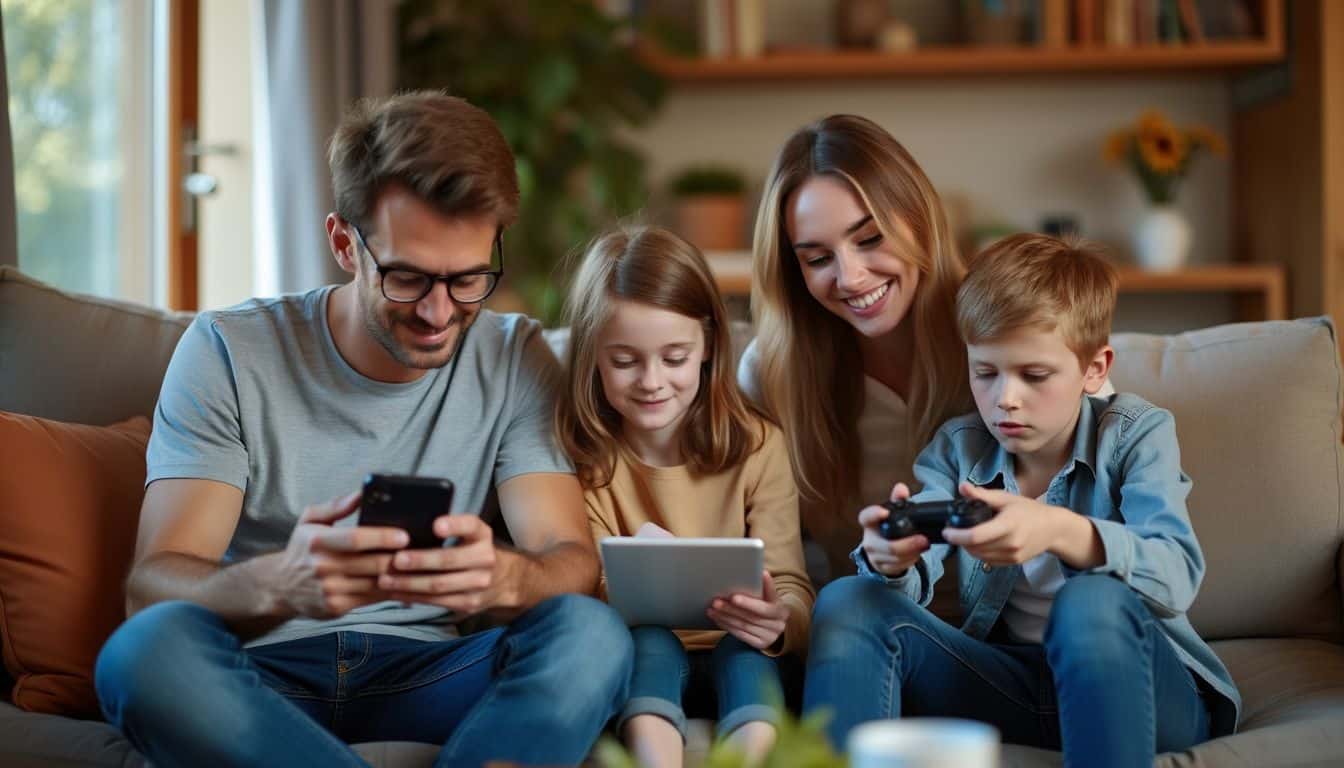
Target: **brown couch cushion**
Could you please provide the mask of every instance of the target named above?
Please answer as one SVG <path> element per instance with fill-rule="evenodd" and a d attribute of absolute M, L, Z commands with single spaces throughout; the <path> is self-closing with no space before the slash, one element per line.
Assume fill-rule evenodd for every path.
<path fill-rule="evenodd" d="M 1194 481 L 1188 507 L 1207 562 L 1207 574 L 1189 617 L 1205 639 L 1260 637 L 1344 638 L 1336 557 L 1340 549 L 1344 519 L 1340 422 L 1341 382 L 1339 353 L 1333 327 L 1326 318 L 1222 326 L 1171 336 L 1117 334 L 1113 341 L 1117 355 L 1111 378 L 1117 390 L 1134 392 L 1174 412 L 1184 468 Z"/>
<path fill-rule="evenodd" d="M 84 717 L 99 716 L 92 681 L 94 660 L 103 642 L 125 617 L 123 582 L 133 553 L 145 473 L 145 450 L 150 431 L 150 421 L 140 416 L 110 427 L 76 425 L 0 412 L 0 635 L 4 665 L 16 681 L 11 696 L 14 705 L 27 710 Z"/>

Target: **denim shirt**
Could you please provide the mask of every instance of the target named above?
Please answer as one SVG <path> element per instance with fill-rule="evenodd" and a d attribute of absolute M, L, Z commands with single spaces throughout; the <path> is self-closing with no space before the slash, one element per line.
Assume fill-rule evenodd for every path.
<path fill-rule="evenodd" d="M 1210 702 L 1214 737 L 1235 731 L 1241 699 L 1227 669 L 1194 629 L 1186 615 L 1200 585 L 1206 567 L 1185 506 L 1192 482 L 1180 468 L 1180 454 L 1172 414 L 1132 394 L 1117 394 L 1105 399 L 1083 396 L 1071 456 L 1049 484 L 1043 501 L 1090 517 L 1104 547 L 1104 562 L 1083 572 L 1110 575 L 1125 582 L 1151 610 L 1181 660 L 1224 700 Z M 923 488 L 914 501 L 954 499 L 961 481 L 1018 494 L 1013 456 L 999 444 L 976 412 L 946 422 L 916 460 L 914 473 Z M 960 600 L 965 620 L 961 629 L 974 638 L 985 639 L 999 617 L 1021 572 L 1021 566 L 989 567 L 958 548 Z M 891 579 L 873 570 L 860 547 L 852 554 L 860 572 L 902 590 L 921 605 L 928 606 L 951 546 L 935 543 L 902 577 Z M 1081 573 L 1060 561 L 1066 579 Z"/>

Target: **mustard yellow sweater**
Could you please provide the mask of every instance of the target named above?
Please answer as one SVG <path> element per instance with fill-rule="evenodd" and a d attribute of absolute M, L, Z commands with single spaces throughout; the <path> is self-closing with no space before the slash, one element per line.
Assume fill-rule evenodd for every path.
<path fill-rule="evenodd" d="M 805 571 L 801 542 L 798 497 L 785 442 L 778 428 L 768 425 L 764 445 L 739 465 L 714 475 L 693 475 L 687 467 L 652 467 L 618 458 L 611 484 L 585 492 L 588 515 L 595 541 L 611 536 L 632 536 L 649 521 L 680 537 L 755 537 L 764 541 L 764 565 L 771 575 L 779 598 L 789 611 L 785 632 L 768 652 L 771 656 L 805 650 L 815 593 Z M 723 631 L 701 630 L 677 632 L 687 650 L 712 649 L 722 636 Z M 605 574 L 601 590 L 605 596 Z"/>

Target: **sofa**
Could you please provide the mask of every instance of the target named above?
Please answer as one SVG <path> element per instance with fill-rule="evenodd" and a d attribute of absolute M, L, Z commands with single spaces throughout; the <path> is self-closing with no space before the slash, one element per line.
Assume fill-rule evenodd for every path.
<path fill-rule="evenodd" d="M 1341 440 L 1341 374 L 1335 329 L 1327 318 L 1221 326 L 1172 336 L 1116 334 L 1117 360 L 1111 377 L 1118 390 L 1136 392 L 1175 412 L 1184 468 L 1194 481 L 1189 507 L 1208 562 L 1207 576 L 1190 616 L 1227 665 L 1245 697 L 1238 733 L 1157 760 L 1160 766 L 1275 766 L 1344 765 L 1344 608 L 1340 576 L 1344 560 L 1344 464 Z M 152 412 L 160 379 L 189 316 L 59 291 L 0 266 L 0 411 L 100 426 Z M 10 702 L 10 680 L 0 670 L 0 766 L 88 765 L 137 766 L 146 762 L 105 722 L 21 710 Z M 378 766 L 429 766 L 438 750 L 432 744 L 380 743 L 354 745 L 363 758 Z M 1004 766 L 1059 765 L 1059 753 L 1008 745 L 1002 750 Z M 563 333 L 550 333 L 552 344 L 563 345 Z M 80 616 L 60 617 L 77 628 Z M 0 554 L 7 533 L 0 526 Z"/>

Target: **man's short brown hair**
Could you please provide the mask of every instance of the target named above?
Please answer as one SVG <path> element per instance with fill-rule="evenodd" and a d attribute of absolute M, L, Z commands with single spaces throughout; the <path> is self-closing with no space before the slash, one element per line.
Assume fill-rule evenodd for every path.
<path fill-rule="evenodd" d="M 998 240 L 973 258 L 967 275 L 958 292 L 956 305 L 958 329 L 966 344 L 988 343 L 1020 330 L 1060 331 L 1064 341 L 1083 365 L 1108 342 L 1115 307 L 1119 278 L 1115 269 L 1093 244 L 1072 237 L 1063 239 L 1044 235 L 1023 233 Z"/>
<path fill-rule="evenodd" d="M 328 155 L 337 214 L 356 225 L 367 225 L 378 194 L 390 184 L 401 184 L 446 216 L 493 215 L 500 229 L 514 222 L 517 216 L 519 194 L 514 157 L 497 124 L 485 111 L 441 91 L 422 90 L 381 98 L 362 98 L 349 109 L 330 140 Z"/>

